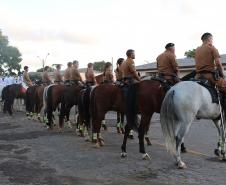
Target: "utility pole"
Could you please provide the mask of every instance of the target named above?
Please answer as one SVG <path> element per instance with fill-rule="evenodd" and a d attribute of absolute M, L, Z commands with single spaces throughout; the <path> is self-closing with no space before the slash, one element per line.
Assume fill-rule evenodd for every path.
<path fill-rule="evenodd" d="M 43 73 L 44 71 L 44 69 L 46 62 L 47 57 L 51 54 L 49 53 L 48 52 L 46 56 L 44 60 L 44 57 L 43 59 L 38 56 L 36 57 L 39 58 L 42 63 Z"/>

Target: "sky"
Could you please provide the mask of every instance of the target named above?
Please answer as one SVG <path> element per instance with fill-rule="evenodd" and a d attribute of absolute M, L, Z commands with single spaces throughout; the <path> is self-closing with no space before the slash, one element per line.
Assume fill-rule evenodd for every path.
<path fill-rule="evenodd" d="M 155 62 L 156 57 L 164 51 L 165 45 L 169 42 L 175 43 L 177 58 L 183 58 L 185 51 L 195 48 L 201 44 L 200 36 L 205 32 L 210 32 L 213 34 L 214 44 L 221 54 L 226 54 L 226 13 L 225 9 L 226 5 L 226 0 L 123 0 L 16 0 L 0 0 L 0 28 L 5 36 L 9 36 L 10 45 L 16 46 L 22 54 L 22 66 L 28 65 L 32 71 L 42 67 L 42 62 L 39 60 L 46 58 L 46 65 L 50 65 L 58 63 L 62 64 L 65 69 L 68 61 L 78 60 L 80 63 L 80 67 L 86 67 L 87 63 L 104 60 L 116 62 L 119 57 L 126 58 L 125 52 L 129 49 L 134 49 L 136 53 L 135 65 L 140 65 L 150 62 Z"/>

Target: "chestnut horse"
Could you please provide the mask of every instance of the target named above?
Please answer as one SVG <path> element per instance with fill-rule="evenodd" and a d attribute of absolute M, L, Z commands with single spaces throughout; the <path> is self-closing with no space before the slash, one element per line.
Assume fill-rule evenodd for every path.
<path fill-rule="evenodd" d="M 16 99 L 20 98 L 25 100 L 26 96 L 26 89 L 21 85 L 23 84 L 11 84 L 13 85 L 9 85 L 5 87 L 4 88 L 2 93 L 2 97 L 5 99 L 3 100 L 4 102 L 3 112 L 5 113 L 8 112 L 11 116 L 13 112 L 12 111 L 13 104 L 15 99 Z"/>

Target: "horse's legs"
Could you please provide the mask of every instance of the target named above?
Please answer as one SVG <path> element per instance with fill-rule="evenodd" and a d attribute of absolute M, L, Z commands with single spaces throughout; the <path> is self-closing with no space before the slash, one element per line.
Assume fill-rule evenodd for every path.
<path fill-rule="evenodd" d="M 213 121 L 216 126 L 218 130 L 219 138 L 217 145 L 217 149 L 214 150 L 215 155 L 219 156 L 222 155 L 224 161 L 225 159 L 225 133 L 222 128 L 221 123 L 221 121 L 219 120 L 213 120 Z"/>
<path fill-rule="evenodd" d="M 117 129 L 117 133 L 121 134 L 119 133 L 121 133 L 120 130 L 120 123 L 121 125 L 120 118 L 120 114 L 117 110 L 117 126 L 116 124 Z"/>
<path fill-rule="evenodd" d="M 138 130 L 139 145 L 140 149 L 140 153 L 144 154 L 143 155 L 142 158 L 145 159 L 150 159 L 149 155 L 145 152 L 144 141 L 144 137 L 146 130 L 146 128 L 150 127 L 149 126 L 150 120 L 153 113 L 150 115 L 146 114 L 142 114 L 141 117 L 141 123 Z"/>
<path fill-rule="evenodd" d="M 129 136 L 130 131 L 131 129 L 127 123 L 125 126 L 125 132 L 123 140 L 123 143 L 121 147 L 122 153 L 121 154 L 122 159 L 123 158 L 127 156 L 126 149 L 127 140 Z"/>

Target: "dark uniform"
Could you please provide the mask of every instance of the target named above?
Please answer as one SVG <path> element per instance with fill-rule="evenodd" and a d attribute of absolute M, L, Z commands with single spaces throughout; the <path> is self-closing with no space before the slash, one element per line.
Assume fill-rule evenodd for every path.
<path fill-rule="evenodd" d="M 220 57 L 218 50 L 212 45 L 210 44 L 203 44 L 203 45 L 197 48 L 195 53 L 196 69 L 196 74 L 197 72 L 196 78 L 204 77 L 204 78 L 208 80 L 214 85 L 216 84 L 219 88 L 219 89 L 225 93 L 226 93 L 226 81 L 221 77 L 218 78 L 220 79 L 214 79 L 214 74 L 213 74 L 216 67 L 215 63 L 215 59 L 221 58 Z"/>
<path fill-rule="evenodd" d="M 178 82 L 179 82 L 178 73 L 178 64 L 177 64 L 175 55 L 169 51 L 166 50 L 166 51 L 159 55 L 156 60 L 157 60 L 157 65 L 158 75 L 162 77 L 171 83 L 174 84 Z"/>

